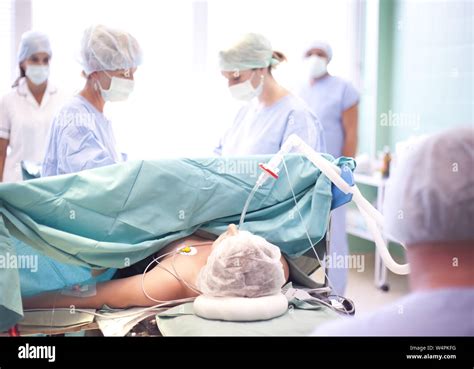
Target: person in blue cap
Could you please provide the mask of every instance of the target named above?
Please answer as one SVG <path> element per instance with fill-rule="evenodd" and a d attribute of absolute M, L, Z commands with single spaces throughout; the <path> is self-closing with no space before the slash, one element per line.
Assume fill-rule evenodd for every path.
<path fill-rule="evenodd" d="M 305 102 L 277 83 L 272 74 L 272 70 L 281 62 L 287 59 L 282 53 L 274 51 L 270 42 L 264 36 L 254 33 L 247 33 L 228 48 L 220 51 L 219 56 L 221 73 L 228 81 L 229 91 L 234 98 L 247 102 L 238 113 L 232 125 L 223 136 L 214 151 L 217 155 L 226 156 L 237 156 L 263 154 L 273 154 L 278 152 L 284 141 L 292 134 L 297 134 L 309 145 L 317 151 L 325 152 L 324 137 L 320 121 L 316 115 L 312 113 Z"/>
<path fill-rule="evenodd" d="M 66 104 L 56 116 L 53 122 L 49 137 L 49 142 L 43 163 L 42 176 L 47 176 L 71 173 L 93 168 L 114 164 L 122 161 L 122 155 L 118 152 L 111 123 L 103 113 L 105 104 L 109 102 L 126 100 L 132 92 L 134 87 L 134 73 L 142 58 L 142 54 L 139 44 L 133 36 L 126 32 L 98 25 L 86 29 L 82 38 L 81 57 L 81 63 L 86 81 L 84 88 Z"/>
<path fill-rule="evenodd" d="M 127 99 L 134 86 L 133 74 L 141 62 L 142 54 L 139 44 L 133 36 L 126 32 L 99 25 L 87 28 L 83 35 L 81 49 L 81 62 L 86 82 L 83 89 L 63 106 L 54 118 L 50 129 L 46 152 L 43 162 L 41 175 L 44 177 L 72 173 L 113 164 L 120 162 L 122 158 L 117 149 L 111 123 L 103 113 L 104 105 L 110 101 L 121 101 Z M 94 271 L 90 268 L 59 262 L 38 252 L 20 241 L 17 245 L 17 253 L 37 255 L 40 267 L 37 273 L 32 273 L 25 270 L 20 272 L 22 293 L 28 295 L 52 289 L 60 288 L 80 283 L 91 283 L 112 278 L 117 270 L 113 269 Z"/>
<path fill-rule="evenodd" d="M 0 99 L 0 182 L 18 182 L 22 180 L 21 162 L 25 161 L 40 166 L 44 156 L 47 143 L 48 132 L 54 115 L 63 103 L 63 97 L 56 86 L 49 80 L 52 51 L 48 35 L 42 32 L 32 30 L 24 33 L 21 38 L 17 57 L 20 74 L 14 83 L 11 91 Z"/>

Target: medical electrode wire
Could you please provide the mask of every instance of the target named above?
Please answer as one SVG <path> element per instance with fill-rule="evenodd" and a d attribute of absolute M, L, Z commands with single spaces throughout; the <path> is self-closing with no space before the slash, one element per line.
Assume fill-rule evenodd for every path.
<path fill-rule="evenodd" d="M 57 290 L 53 302 L 53 307 L 51 313 L 51 320 L 50 329 L 53 330 L 54 318 L 55 311 L 68 311 L 72 314 L 75 312 L 80 312 L 99 317 L 110 319 L 122 318 L 131 316 L 135 316 L 144 312 L 157 309 L 161 309 L 168 305 L 174 304 L 194 301 L 194 298 L 189 298 L 174 300 L 172 300 L 149 307 L 144 308 L 137 311 L 123 314 L 119 314 L 109 315 L 90 311 L 85 309 L 79 308 L 75 308 L 73 304 L 72 307 L 66 308 L 55 308 L 57 298 L 61 291 L 62 290 Z M 25 309 L 25 311 L 41 311 L 45 309 L 32 309 Z"/>
<path fill-rule="evenodd" d="M 309 233 L 305 225 L 304 220 L 300 212 L 298 204 L 294 190 L 290 180 L 289 173 L 283 154 L 282 159 L 283 167 L 284 167 L 287 179 L 290 189 L 292 193 L 296 208 L 306 235 L 313 251 L 317 259 L 321 266 L 323 265 L 315 249 L 314 245 L 311 240 Z M 324 274 L 327 279 L 331 289 L 333 289 L 333 285 L 326 270 L 326 265 L 324 262 Z M 319 300 L 332 309 L 335 308 L 319 299 Z M 346 314 L 349 315 L 351 314 L 347 310 L 343 305 Z M 338 296 L 337 294 L 332 296 Z"/>
<path fill-rule="evenodd" d="M 285 170 L 287 179 L 293 198 L 296 208 L 297 211 L 301 221 L 301 223 L 305 231 L 306 236 L 317 259 L 321 266 L 322 265 L 323 265 L 316 251 L 314 245 L 316 245 L 312 243 L 311 238 L 307 229 L 304 223 L 304 220 L 300 212 L 298 204 L 295 193 L 293 187 L 289 178 L 289 173 L 284 157 L 282 157 L 283 161 L 282 159 L 283 166 Z M 324 268 L 325 276 L 327 278 L 331 288 L 333 288 L 333 285 L 329 278 L 329 277 L 326 273 L 326 268 Z"/>
<path fill-rule="evenodd" d="M 165 301 L 163 300 L 157 300 L 148 295 L 144 287 L 144 278 L 147 271 L 153 262 L 157 262 L 157 266 L 171 274 L 179 281 L 184 283 L 189 288 L 199 293 L 201 292 L 194 288 L 181 278 L 174 267 L 173 259 L 172 264 L 173 268 L 178 275 L 177 275 L 160 265 L 159 260 L 169 255 L 174 254 L 174 259 L 177 255 L 180 252 L 175 250 L 159 256 L 159 257 L 153 259 L 146 267 L 142 277 L 142 290 L 146 297 L 153 301 L 161 303 L 150 307 L 147 307 L 131 313 L 110 315 L 89 311 L 84 309 L 70 308 L 55 308 L 56 301 L 58 296 L 62 291 L 58 290 L 53 301 L 53 305 L 51 317 L 50 329 L 53 330 L 54 316 L 55 311 L 75 311 L 109 319 L 121 318 L 130 316 L 134 316 L 141 313 L 152 310 L 159 309 L 168 305 L 187 302 L 191 302 L 195 300 L 195 297 Z M 203 242 L 201 243 L 193 244 L 190 246 L 202 246 L 207 245 L 211 242 Z M 44 309 L 27 309 L 24 311 L 39 311 Z"/>
<path fill-rule="evenodd" d="M 60 293 L 59 289 L 54 296 L 53 305 L 53 307 L 51 313 L 51 320 L 50 329 L 53 330 L 54 317 L 56 301 L 59 293 Z M 68 310 L 70 310 L 69 308 Z"/>
<path fill-rule="evenodd" d="M 174 250 L 168 253 L 163 254 L 158 257 L 153 259 L 147 266 L 144 271 L 142 275 L 142 291 L 148 299 L 159 303 L 168 302 L 168 301 L 159 300 L 155 299 L 148 294 L 145 289 L 144 282 L 146 273 L 152 264 L 156 262 L 157 266 L 166 271 L 176 278 L 180 282 L 181 282 L 190 289 L 199 294 L 202 293 L 196 287 L 192 286 L 182 278 L 179 275 L 176 269 L 174 264 L 174 260 L 179 253 L 179 251 L 182 247 L 177 250 Z M 174 253 L 172 260 L 172 266 L 175 273 L 172 272 L 166 268 L 160 265 L 159 260 Z M 213 242 L 205 242 L 193 244 L 190 246 L 198 246 L 196 247 L 208 245 Z M 172 301 L 174 300 L 169 300 Z"/>
<path fill-rule="evenodd" d="M 176 301 L 181 302 L 190 302 L 194 300 L 194 298 L 186 298 L 186 299 L 170 301 L 169 303 L 165 303 L 159 304 L 149 307 L 144 308 L 137 311 L 124 314 L 103 314 L 95 312 L 80 308 L 56 308 L 52 311 L 54 316 L 54 311 L 68 311 L 72 314 L 76 312 L 79 312 L 91 315 L 109 319 L 113 319 L 126 317 L 131 316 L 135 316 L 141 313 L 151 310 L 160 310 L 167 306 Z M 23 311 L 27 312 L 40 311 L 46 310 L 40 308 L 26 309 Z M 51 324 L 50 328 L 53 329 L 53 327 Z"/>
<path fill-rule="evenodd" d="M 203 294 L 202 293 L 197 287 L 192 285 L 189 283 L 183 278 L 181 278 L 178 272 L 175 267 L 175 261 L 177 255 L 178 255 L 177 253 L 172 257 L 171 264 L 172 268 L 175 273 L 179 278 L 178 280 L 184 284 L 187 287 L 193 291 L 199 294 Z"/>

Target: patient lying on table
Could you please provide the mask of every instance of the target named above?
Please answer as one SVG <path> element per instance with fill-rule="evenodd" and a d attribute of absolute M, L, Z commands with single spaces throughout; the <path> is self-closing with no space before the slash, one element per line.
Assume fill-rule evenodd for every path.
<path fill-rule="evenodd" d="M 151 265 L 152 269 L 146 272 L 145 277 L 141 274 L 96 284 L 96 292 L 93 296 L 81 297 L 67 295 L 58 290 L 24 298 L 23 303 L 25 309 L 34 308 L 70 307 L 83 308 L 100 308 L 104 305 L 114 308 L 123 308 L 155 305 L 160 301 L 168 301 L 194 297 L 202 293 L 213 296 L 257 297 L 275 294 L 288 281 L 289 267 L 277 246 L 270 244 L 263 238 L 244 231 L 239 231 L 235 225 L 231 224 L 226 231 L 213 241 L 194 235 L 171 243 L 154 256 L 161 260 Z"/>

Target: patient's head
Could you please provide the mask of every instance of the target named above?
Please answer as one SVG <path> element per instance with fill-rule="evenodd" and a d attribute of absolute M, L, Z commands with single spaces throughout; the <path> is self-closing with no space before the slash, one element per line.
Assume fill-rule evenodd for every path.
<path fill-rule="evenodd" d="M 281 254 L 278 247 L 268 242 L 263 238 L 246 231 L 239 231 L 234 225 L 230 225 L 227 231 L 214 242 L 212 251 L 205 266 L 200 271 L 197 281 L 197 286 L 203 294 L 212 296 L 257 297 L 271 295 L 278 293 L 285 282 L 284 271 L 280 260 Z"/>

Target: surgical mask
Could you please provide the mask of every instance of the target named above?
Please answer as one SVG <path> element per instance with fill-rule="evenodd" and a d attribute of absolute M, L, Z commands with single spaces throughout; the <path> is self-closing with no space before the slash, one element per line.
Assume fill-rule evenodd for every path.
<path fill-rule="evenodd" d="M 327 59 L 316 55 L 313 55 L 309 57 L 307 61 L 308 65 L 308 72 L 310 76 L 310 78 L 317 78 L 321 77 L 327 73 Z"/>
<path fill-rule="evenodd" d="M 113 76 L 109 76 L 111 79 L 111 83 L 109 89 L 103 89 L 98 81 L 98 86 L 104 101 L 111 101 L 109 102 L 122 101 L 127 100 L 129 96 L 133 91 L 134 87 L 134 81 L 129 79 L 121 78 Z"/>
<path fill-rule="evenodd" d="M 36 85 L 40 85 L 44 83 L 48 79 L 49 75 L 49 66 L 43 65 L 28 65 L 26 68 L 25 74 L 32 83 Z"/>
<path fill-rule="evenodd" d="M 262 74 L 260 84 L 255 89 L 251 83 L 251 79 L 252 79 L 255 72 L 253 72 L 250 78 L 244 82 L 230 86 L 229 89 L 232 96 L 236 99 L 245 101 L 249 101 L 256 97 L 257 97 L 261 94 L 263 90 L 263 85 L 264 77 Z"/>

